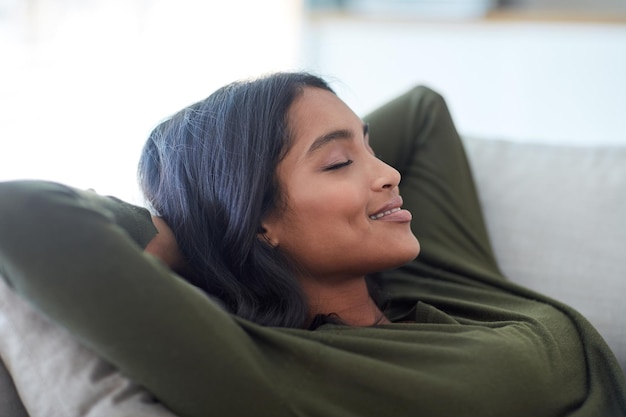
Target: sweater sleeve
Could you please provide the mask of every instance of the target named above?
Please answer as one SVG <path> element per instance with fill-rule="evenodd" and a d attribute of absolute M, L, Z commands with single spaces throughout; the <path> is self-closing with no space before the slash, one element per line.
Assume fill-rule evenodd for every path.
<path fill-rule="evenodd" d="M 141 250 L 155 233 L 147 211 L 117 200 L 53 183 L 34 181 L 0 182 L 0 271 L 11 288 L 53 320 L 66 328 L 84 343 L 145 387 L 180 416 L 206 415 L 210 409 L 220 415 L 248 415 L 251 409 L 259 408 L 269 415 L 282 415 L 284 406 L 270 382 L 271 374 L 267 369 L 266 359 L 245 329 L 204 294 L 178 277 L 155 258 Z M 216 400 L 232 398 L 235 384 L 238 401 Z M 223 404 L 228 409 L 220 410 L 216 405 Z"/>

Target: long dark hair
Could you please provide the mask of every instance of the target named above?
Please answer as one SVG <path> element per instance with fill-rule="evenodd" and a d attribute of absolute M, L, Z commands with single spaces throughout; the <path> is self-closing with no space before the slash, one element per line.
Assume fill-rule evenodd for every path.
<path fill-rule="evenodd" d="M 230 312 L 246 319 L 268 326 L 302 327 L 307 318 L 307 304 L 295 276 L 294 267 L 278 248 L 274 248 L 260 238 L 262 219 L 274 210 L 280 210 L 285 201 L 276 174 L 277 165 L 290 147 L 291 140 L 286 116 L 291 105 L 306 86 L 333 91 L 323 79 L 307 73 L 276 73 L 259 79 L 233 83 L 219 89 L 207 98 L 184 109 L 158 125 L 152 132 L 143 149 L 139 165 L 139 181 L 147 202 L 170 225 L 189 267 L 186 279 L 223 303 Z"/>

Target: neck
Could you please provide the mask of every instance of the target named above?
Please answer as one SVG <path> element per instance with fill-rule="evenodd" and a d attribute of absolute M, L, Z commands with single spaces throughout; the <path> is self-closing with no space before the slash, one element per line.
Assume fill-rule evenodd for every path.
<path fill-rule="evenodd" d="M 323 315 L 335 314 L 346 324 L 360 327 L 389 323 L 387 319 L 371 297 L 364 277 L 339 281 L 326 280 L 322 281 L 310 280 L 302 280 L 302 285 L 309 303 L 309 324 L 316 315 Z"/>

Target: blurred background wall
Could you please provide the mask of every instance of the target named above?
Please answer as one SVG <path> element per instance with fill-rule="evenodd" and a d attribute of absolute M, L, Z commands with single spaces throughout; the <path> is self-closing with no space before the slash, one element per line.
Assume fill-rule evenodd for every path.
<path fill-rule="evenodd" d="M 162 119 L 183 107 L 205 97 L 222 85 L 233 80 L 296 66 L 300 50 L 303 4 L 289 0 L 231 0 L 225 1 L 175 0 L 0 0 L 0 169 L 0 180 L 16 178 L 45 178 L 139 202 L 135 171 L 141 148 L 152 128 Z"/>
<path fill-rule="evenodd" d="M 245 0 L 0 0 L 0 180 L 19 178 L 45 178 L 139 202 L 135 181 L 135 166 L 142 145 L 153 126 L 163 118 L 186 105 L 203 98 L 227 82 L 277 70 L 305 69 L 329 77 L 342 98 L 360 115 L 415 84 L 428 84 L 445 95 L 461 134 L 505 139 L 585 144 L 626 142 L 626 3 L 622 0 Z"/>

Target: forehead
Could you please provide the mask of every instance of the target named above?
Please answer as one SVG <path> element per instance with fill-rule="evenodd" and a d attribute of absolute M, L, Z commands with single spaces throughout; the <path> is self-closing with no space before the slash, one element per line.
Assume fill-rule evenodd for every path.
<path fill-rule="evenodd" d="M 360 118 L 340 99 L 333 93 L 329 91 L 317 88 L 309 87 L 305 87 L 302 93 L 294 101 L 288 112 L 288 121 L 291 132 L 294 134 L 294 139 L 303 139 L 307 138 L 313 140 L 319 135 L 331 130 L 353 128 L 360 129 L 362 122 Z"/>

